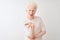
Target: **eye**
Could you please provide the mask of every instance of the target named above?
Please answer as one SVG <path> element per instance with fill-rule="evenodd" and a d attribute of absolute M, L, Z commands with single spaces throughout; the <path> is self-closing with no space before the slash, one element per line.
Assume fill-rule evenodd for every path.
<path fill-rule="evenodd" d="M 33 10 L 28 10 L 33 12 L 35 11 Z"/>
<path fill-rule="evenodd" d="M 29 11 L 31 11 L 30 9 Z"/>
<path fill-rule="evenodd" d="M 32 10 L 33 12 L 35 11 L 33 10 Z"/>

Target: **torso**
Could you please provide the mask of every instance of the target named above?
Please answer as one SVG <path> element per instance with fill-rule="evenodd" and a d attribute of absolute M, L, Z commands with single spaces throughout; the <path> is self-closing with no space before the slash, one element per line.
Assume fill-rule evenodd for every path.
<path fill-rule="evenodd" d="M 40 32 L 40 27 L 41 29 L 40 24 L 40 18 L 36 16 L 35 17 L 33 20 L 26 19 L 25 22 L 26 23 L 27 22 L 31 22 L 35 25 L 34 30 L 34 34 L 38 34 L 36 33 Z M 31 34 L 31 29 L 29 29 L 25 27 L 25 31 L 26 37 Z"/>

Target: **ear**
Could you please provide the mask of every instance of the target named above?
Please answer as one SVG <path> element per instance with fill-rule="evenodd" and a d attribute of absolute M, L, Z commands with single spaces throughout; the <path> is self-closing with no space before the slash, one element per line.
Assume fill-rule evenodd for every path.
<path fill-rule="evenodd" d="M 27 10 L 26 11 L 27 13 Z"/>

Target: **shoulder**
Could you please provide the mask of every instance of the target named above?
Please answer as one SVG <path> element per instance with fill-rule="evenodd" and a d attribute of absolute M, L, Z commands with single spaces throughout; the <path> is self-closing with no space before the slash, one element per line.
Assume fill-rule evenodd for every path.
<path fill-rule="evenodd" d="M 42 17 L 38 16 L 35 16 L 37 19 L 42 20 Z"/>

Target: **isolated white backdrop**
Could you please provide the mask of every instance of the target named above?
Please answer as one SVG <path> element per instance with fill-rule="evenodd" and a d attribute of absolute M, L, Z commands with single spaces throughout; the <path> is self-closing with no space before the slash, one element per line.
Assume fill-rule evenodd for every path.
<path fill-rule="evenodd" d="M 28 0 L 0 0 L 0 40 L 24 40 L 24 33 L 23 29 L 24 31 L 23 22 L 25 15 L 26 17 L 25 13 L 26 15 L 25 8 L 26 2 L 30 1 Z M 47 32 L 45 36 L 44 35 L 44 40 L 60 40 L 60 34 L 59 36 L 60 32 L 59 29 L 60 31 L 60 0 L 35 0 L 38 5 L 38 9 L 36 13 L 37 16 L 41 16 L 43 20 L 46 25 L 46 30 Z"/>

